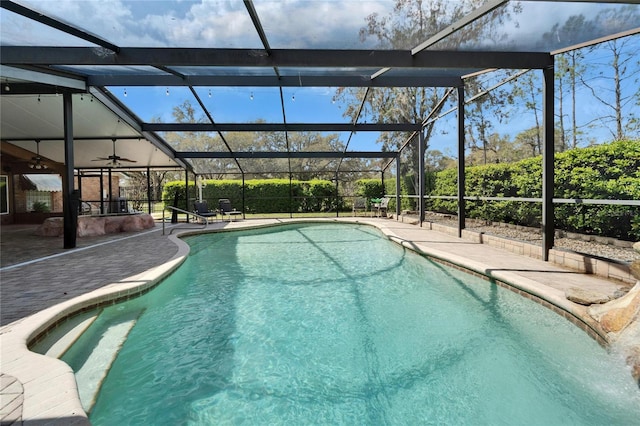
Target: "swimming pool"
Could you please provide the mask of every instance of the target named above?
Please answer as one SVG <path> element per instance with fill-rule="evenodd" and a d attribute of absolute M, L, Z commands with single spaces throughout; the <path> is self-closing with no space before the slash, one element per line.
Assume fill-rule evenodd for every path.
<path fill-rule="evenodd" d="M 183 265 L 155 289 L 141 297 L 105 309 L 64 359 L 76 369 L 86 357 L 86 342 L 94 341 L 107 330 L 134 323 L 103 385 L 89 418 L 93 424 L 238 424 L 404 424 L 427 423 L 458 424 L 632 424 L 640 415 L 640 394 L 620 359 L 611 355 L 572 324 L 547 309 L 489 282 L 429 261 L 387 240 L 374 229 L 364 225 L 312 224 L 202 235 L 187 238 L 192 252 Z"/>

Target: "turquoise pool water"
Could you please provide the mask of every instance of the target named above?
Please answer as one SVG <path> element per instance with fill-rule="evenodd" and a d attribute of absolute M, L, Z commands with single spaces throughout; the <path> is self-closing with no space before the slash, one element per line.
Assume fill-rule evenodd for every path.
<path fill-rule="evenodd" d="M 636 425 L 640 416 L 640 394 L 621 358 L 608 353 L 573 325 L 551 311 L 491 283 L 429 261 L 386 240 L 373 228 L 357 225 L 313 224 L 203 235 L 187 238 L 193 251 L 182 267 L 154 290 L 137 299 L 105 309 L 76 347 L 122 321 L 138 318 L 104 382 L 90 417 L 93 425 L 186 424 L 316 424 L 583 425 Z M 78 349 L 68 352 L 66 360 L 73 366 Z"/>

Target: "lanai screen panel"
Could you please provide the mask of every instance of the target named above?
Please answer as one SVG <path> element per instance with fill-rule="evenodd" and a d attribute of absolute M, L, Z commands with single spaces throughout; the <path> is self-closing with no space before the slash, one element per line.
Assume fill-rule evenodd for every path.
<path fill-rule="evenodd" d="M 432 50 L 477 50 L 531 52 L 552 52 L 601 38 L 640 28 L 640 4 L 627 4 L 584 2 L 538 1 L 511 1 L 437 43 L 427 47 Z"/>
<path fill-rule="evenodd" d="M 55 2 L 47 0 L 23 0 L 19 3 L 39 11 L 58 20 L 83 29 L 118 46 L 159 47 L 262 48 L 261 43 L 243 3 L 239 1 L 210 0 L 205 2 L 179 1 L 122 1 L 116 2 L 79 0 L 75 1 Z M 69 45 L 67 42 L 59 45 Z"/>
<path fill-rule="evenodd" d="M 57 46 L 80 47 L 95 46 L 94 44 L 64 32 L 38 22 L 5 9 L 0 10 L 0 39 L 2 45 L 33 46 Z M 48 2 L 49 6 L 55 5 L 58 2 Z M 30 7 L 34 5 L 22 2 L 20 2 Z"/>
<path fill-rule="evenodd" d="M 265 28 L 265 32 L 272 48 L 339 49 L 411 49 L 433 34 L 416 34 L 414 28 L 407 28 L 407 33 L 415 33 L 415 38 L 397 39 L 394 44 L 374 37 L 361 37 L 361 30 L 373 16 L 381 18 L 391 14 L 396 4 L 396 0 L 334 1 L 310 0 L 295 2 L 266 1 L 256 0 L 255 8 Z M 438 22 L 438 31 L 473 10 L 473 6 L 478 7 L 487 2 L 475 2 L 472 6 L 469 1 L 449 0 L 441 4 L 439 12 L 443 17 Z M 395 23 L 402 26 L 402 22 Z"/>

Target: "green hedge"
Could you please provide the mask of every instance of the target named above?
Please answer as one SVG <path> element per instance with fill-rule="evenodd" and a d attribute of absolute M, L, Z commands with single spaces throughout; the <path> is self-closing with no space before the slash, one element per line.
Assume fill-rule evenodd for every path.
<path fill-rule="evenodd" d="M 396 199 L 394 196 L 396 193 L 396 185 L 395 176 L 391 179 L 386 179 L 384 183 L 385 189 L 385 194 L 391 195 L 389 205 L 388 207 L 389 211 L 396 211 Z M 408 188 L 411 184 L 413 178 L 411 175 L 400 180 L 400 195 L 405 196 L 409 194 Z M 415 210 L 415 199 L 407 198 L 400 198 L 401 210 Z"/>
<path fill-rule="evenodd" d="M 334 184 L 329 181 L 318 180 L 302 181 L 283 179 L 266 179 L 262 180 L 246 180 L 244 196 L 245 203 L 244 210 L 248 213 L 279 213 L 313 211 L 329 211 L 341 206 L 336 203 L 336 189 Z M 203 198 L 208 204 L 211 209 L 217 208 L 219 198 L 226 198 L 230 200 L 233 207 L 242 210 L 243 195 L 242 180 L 205 180 L 203 190 Z M 178 207 L 187 210 L 191 210 L 193 205 L 186 209 L 184 191 L 185 186 L 184 181 L 173 181 L 166 184 L 163 190 L 163 200 L 166 205 L 174 205 L 174 196 L 178 194 Z M 197 198 L 197 192 L 194 184 L 189 184 L 189 191 L 191 203 Z"/>
<path fill-rule="evenodd" d="M 343 208 L 342 202 L 336 199 L 336 188 L 335 184 L 329 181 L 321 180 L 316 180 L 306 181 L 305 197 L 301 206 L 302 211 L 311 212 L 324 211 L 322 212 L 333 211 Z"/>
<path fill-rule="evenodd" d="M 555 154 L 555 198 L 610 199 L 640 200 L 640 141 L 619 141 L 610 144 L 572 150 Z M 542 197 L 542 157 L 536 157 L 509 164 L 498 164 L 470 167 L 466 169 L 466 196 L 515 197 L 538 198 Z M 603 206 L 579 204 L 555 204 L 556 227 L 570 231 L 595 234 L 633 240 L 640 239 L 640 208 L 633 206 Z M 533 226 L 539 226 L 541 222 L 541 203 L 503 201 L 493 202 L 467 201 L 466 212 L 468 217 Z M 438 172 L 433 195 L 455 195 L 457 191 L 457 174 L 454 168 Z M 456 202 L 451 200 L 434 200 L 433 207 L 437 212 L 456 213 Z"/>
<path fill-rule="evenodd" d="M 163 188 L 162 196 L 162 200 L 165 206 L 173 206 L 185 210 L 192 210 L 193 206 L 187 207 L 185 201 L 186 201 L 184 187 L 185 189 L 185 181 L 172 181 L 166 183 Z M 189 198 L 193 201 L 196 197 L 196 189 L 192 182 L 189 186 Z"/>

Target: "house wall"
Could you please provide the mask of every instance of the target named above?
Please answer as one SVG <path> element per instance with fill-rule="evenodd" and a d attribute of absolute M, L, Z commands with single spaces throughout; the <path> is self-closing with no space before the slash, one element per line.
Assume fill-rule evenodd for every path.
<path fill-rule="evenodd" d="M 0 224 L 25 223 L 41 223 L 46 217 L 59 216 L 63 213 L 63 194 L 61 191 L 57 192 L 51 192 L 51 197 L 50 201 L 51 213 L 35 213 L 27 211 L 27 192 L 20 187 L 19 181 L 14 174 L 8 173 L 8 184 L 9 192 L 8 197 L 9 213 L 0 215 Z M 100 185 L 100 180 L 99 176 L 82 176 L 82 188 L 80 196 L 81 200 L 89 201 L 95 208 L 97 212 L 99 210 L 101 196 Z M 119 183 L 120 179 L 118 175 L 113 175 L 111 180 L 114 199 L 120 196 Z M 104 190 L 108 197 L 108 177 L 106 174 L 103 179 Z M 77 175 L 74 179 L 75 188 L 79 188 Z M 105 210 L 109 206 L 105 203 Z"/>
<path fill-rule="evenodd" d="M 102 200 L 100 186 L 100 176 L 81 176 L 81 194 L 80 195 L 81 200 L 97 205 Z M 119 187 L 119 176 L 115 174 L 112 174 L 111 180 L 113 196 L 114 199 L 120 196 Z M 109 200 L 108 199 L 109 184 L 108 175 L 104 175 L 103 180 L 104 189 L 106 196 L 103 201 Z M 78 183 L 78 175 L 75 178 L 75 186 L 76 188 L 80 187 Z"/>

